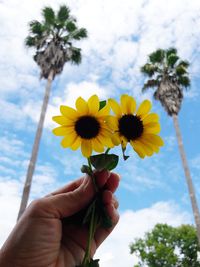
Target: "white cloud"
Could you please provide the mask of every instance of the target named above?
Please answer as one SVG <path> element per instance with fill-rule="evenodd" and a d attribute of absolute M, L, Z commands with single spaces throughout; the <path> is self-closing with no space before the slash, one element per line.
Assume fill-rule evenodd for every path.
<path fill-rule="evenodd" d="M 100 258 L 100 265 L 103 267 L 116 267 L 132 266 L 137 263 L 137 259 L 134 255 L 130 255 L 130 251 L 129 247 L 130 243 L 134 241 L 135 238 L 143 237 L 145 232 L 149 231 L 158 223 L 166 223 L 173 226 L 178 226 L 182 224 L 191 223 L 191 218 L 189 214 L 180 210 L 178 206 L 173 203 L 169 202 L 158 202 L 151 206 L 151 207 L 135 211 L 129 210 L 125 211 L 121 214 L 119 223 L 108 239 L 104 242 L 96 254 L 94 258 Z"/>

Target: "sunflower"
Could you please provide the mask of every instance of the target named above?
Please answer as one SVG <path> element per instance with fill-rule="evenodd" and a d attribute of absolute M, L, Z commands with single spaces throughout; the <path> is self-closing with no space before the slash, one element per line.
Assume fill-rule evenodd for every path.
<path fill-rule="evenodd" d="M 159 152 L 159 147 L 164 145 L 164 143 L 160 136 L 156 135 L 160 132 L 159 116 L 154 113 L 149 113 L 151 109 L 151 102 L 148 100 L 144 100 L 141 104 L 136 113 L 136 102 L 134 98 L 125 94 L 121 96 L 121 103 L 119 104 L 113 99 L 109 99 L 108 102 L 111 108 L 115 114 L 115 116 L 109 116 L 106 120 L 108 125 L 113 132 L 112 139 L 113 144 L 117 145 L 121 144 L 124 150 L 129 142 L 133 148 L 138 155 L 142 158 L 146 156 L 151 156 L 155 152 Z"/>
<path fill-rule="evenodd" d="M 93 95 L 86 101 L 80 96 L 76 101 L 76 110 L 70 107 L 66 106 L 60 106 L 61 116 L 54 116 L 52 119 L 56 122 L 61 125 L 53 130 L 53 133 L 58 136 L 62 136 L 64 137 L 61 142 L 62 147 L 66 148 L 70 148 L 73 150 L 77 150 L 80 146 L 83 156 L 87 157 L 87 158 L 91 156 L 93 150 L 99 153 L 104 152 L 104 147 L 110 148 L 114 146 L 111 140 L 111 132 L 107 125 L 105 121 L 106 117 L 109 115 L 110 107 L 106 104 L 101 110 L 99 99 L 97 95 Z"/>

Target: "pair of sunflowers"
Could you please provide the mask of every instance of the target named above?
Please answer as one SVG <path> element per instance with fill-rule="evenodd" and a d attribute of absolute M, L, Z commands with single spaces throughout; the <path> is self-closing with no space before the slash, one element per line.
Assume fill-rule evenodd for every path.
<path fill-rule="evenodd" d="M 64 137 L 61 142 L 62 147 L 77 150 L 80 146 L 83 156 L 89 158 L 92 154 L 93 150 L 98 153 L 104 152 L 105 148 L 112 148 L 121 144 L 123 150 L 125 150 L 128 143 L 132 146 L 135 152 L 142 158 L 146 156 L 150 156 L 155 152 L 159 152 L 159 148 L 163 145 L 163 140 L 158 135 L 160 131 L 159 116 L 155 113 L 149 113 L 151 109 L 151 102 L 148 100 L 144 100 L 137 110 L 136 107 L 136 102 L 134 98 L 126 94 L 122 94 L 120 101 L 120 104 L 113 99 L 109 99 L 101 109 L 101 103 L 97 95 L 91 96 L 86 102 L 81 96 L 75 101 L 76 109 L 66 106 L 60 106 L 61 115 L 53 117 L 53 120 L 60 125 L 52 131 L 55 135 Z M 110 115 L 110 109 L 112 109 L 114 115 Z"/>

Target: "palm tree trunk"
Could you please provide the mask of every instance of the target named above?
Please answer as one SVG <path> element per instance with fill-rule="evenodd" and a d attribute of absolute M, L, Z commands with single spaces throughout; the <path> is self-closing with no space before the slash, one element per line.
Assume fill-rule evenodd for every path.
<path fill-rule="evenodd" d="M 44 121 L 48 104 L 53 76 L 53 70 L 51 70 L 48 77 L 42 107 L 39 121 L 36 133 L 31 156 L 29 163 L 25 182 L 22 197 L 19 211 L 17 219 L 18 221 L 21 216 L 26 208 L 27 205 L 30 192 L 33 174 L 35 169 L 39 147 L 41 137 L 43 128 Z"/>
<path fill-rule="evenodd" d="M 183 145 L 183 143 L 179 126 L 177 114 L 172 116 L 173 117 L 174 127 L 175 127 L 178 144 L 179 149 L 181 157 L 186 180 L 188 187 L 189 194 L 192 206 L 194 217 L 195 222 L 197 230 L 197 234 L 199 245 L 200 243 L 200 215 L 198 206 L 195 194 L 195 190 L 193 185 L 192 180 L 190 173 L 189 168 L 187 161 L 186 156 Z"/>

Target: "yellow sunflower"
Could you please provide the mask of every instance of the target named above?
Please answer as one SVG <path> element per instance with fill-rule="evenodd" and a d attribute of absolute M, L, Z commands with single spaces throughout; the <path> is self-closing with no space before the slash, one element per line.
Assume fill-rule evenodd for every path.
<path fill-rule="evenodd" d="M 117 145 L 121 144 L 123 148 L 126 148 L 127 143 L 129 142 L 137 154 L 142 158 L 146 156 L 151 156 L 155 152 L 159 152 L 159 147 L 164 145 L 164 143 L 160 136 L 156 135 L 160 132 L 159 116 L 154 113 L 149 113 L 151 109 L 151 102 L 148 100 L 144 100 L 136 112 L 136 102 L 134 98 L 125 94 L 121 96 L 121 103 L 119 104 L 113 99 L 109 99 L 108 102 L 111 108 L 116 115 L 107 117 L 107 123 L 110 128 L 113 132 L 112 139 L 113 144 Z"/>
<path fill-rule="evenodd" d="M 92 95 L 87 102 L 80 96 L 76 101 L 76 110 L 70 107 L 66 106 L 60 106 L 61 116 L 56 116 L 52 118 L 55 122 L 61 125 L 53 130 L 53 133 L 58 136 L 62 136 L 64 137 L 61 142 L 62 147 L 66 148 L 70 148 L 73 150 L 77 150 L 80 146 L 83 156 L 87 157 L 87 158 L 91 156 L 93 150 L 99 153 L 104 152 L 104 147 L 110 148 L 114 146 L 111 140 L 111 132 L 105 121 L 106 117 L 109 115 L 110 109 L 109 105 L 106 105 L 101 109 L 99 111 L 100 105 L 99 99 L 97 95 Z"/>

